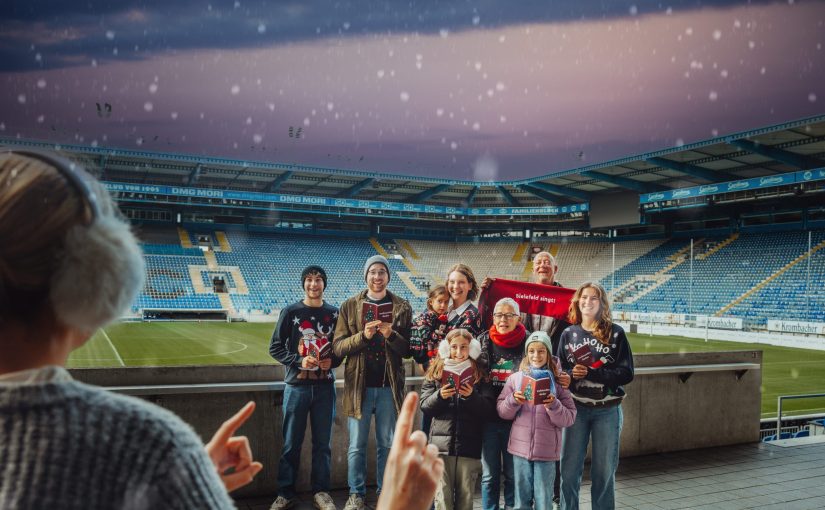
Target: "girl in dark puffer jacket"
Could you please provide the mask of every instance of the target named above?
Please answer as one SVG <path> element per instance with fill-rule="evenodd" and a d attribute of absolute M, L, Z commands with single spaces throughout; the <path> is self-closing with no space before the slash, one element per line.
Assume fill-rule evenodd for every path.
<path fill-rule="evenodd" d="M 439 344 L 438 355 L 428 369 L 422 388 L 421 405 L 422 412 L 432 417 L 433 421 L 429 434 L 429 442 L 437 446 L 445 464 L 444 476 L 435 500 L 435 509 L 471 509 L 476 481 L 481 471 L 481 442 L 484 423 L 496 413 L 495 400 L 483 371 L 476 361 L 481 351 L 480 343 L 465 329 L 457 329 L 449 332 L 444 340 Z"/>

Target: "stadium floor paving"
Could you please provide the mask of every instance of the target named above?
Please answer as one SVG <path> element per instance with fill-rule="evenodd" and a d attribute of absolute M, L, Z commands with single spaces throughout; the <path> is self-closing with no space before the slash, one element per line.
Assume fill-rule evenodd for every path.
<path fill-rule="evenodd" d="M 622 459 L 617 472 L 616 508 L 642 510 L 707 509 L 734 510 L 756 508 L 772 508 L 790 510 L 822 509 L 825 505 L 825 442 L 806 441 L 794 446 L 782 447 L 759 443 L 644 456 Z M 255 498 L 237 501 L 240 510 L 268 510 L 273 498 Z M 581 510 L 590 510 L 589 481 L 586 472 L 581 493 Z M 339 509 L 343 507 L 348 495 L 346 490 L 331 493 Z M 302 502 L 296 509 L 312 509 L 312 494 L 301 494 Z M 367 496 L 367 505 L 374 509 L 375 499 L 374 491 Z M 476 497 L 474 509 L 481 509 L 480 492 Z"/>

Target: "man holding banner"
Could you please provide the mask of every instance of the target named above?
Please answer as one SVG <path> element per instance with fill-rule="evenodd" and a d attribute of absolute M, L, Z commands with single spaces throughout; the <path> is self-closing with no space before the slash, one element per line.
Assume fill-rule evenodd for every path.
<path fill-rule="evenodd" d="M 575 290 L 565 288 L 554 279 L 559 267 L 556 260 L 549 252 L 543 251 L 536 254 L 533 259 L 532 276 L 533 283 L 544 286 L 553 287 L 555 289 L 541 289 L 540 293 L 542 297 L 537 296 L 526 288 L 521 291 L 517 290 L 526 284 L 523 282 L 510 281 L 486 277 L 482 283 L 481 288 L 485 293 L 488 289 L 495 294 L 481 299 L 479 303 L 479 308 L 483 308 L 484 302 L 495 304 L 501 297 L 511 297 L 518 303 L 522 311 L 522 322 L 529 332 L 538 331 L 543 331 L 549 335 L 552 342 L 553 354 L 557 353 L 561 332 L 570 325 L 566 320 L 570 300 Z M 483 318 L 485 322 L 485 326 L 489 326 L 489 322 L 491 310 Z M 495 289 L 490 288 L 496 282 Z M 522 295 L 521 299 L 516 294 Z"/>
<path fill-rule="evenodd" d="M 528 332 L 543 331 L 551 338 L 553 355 L 557 354 L 562 332 L 570 325 L 566 320 L 571 298 L 575 291 L 561 286 L 555 279 L 558 268 L 555 258 L 548 251 L 541 251 L 533 257 L 532 277 L 533 283 L 520 282 L 486 277 L 481 285 L 482 293 L 479 303 L 479 310 L 486 327 L 491 323 L 492 306 L 504 297 L 512 298 L 517 302 L 522 313 L 522 322 Z M 559 503 L 560 489 L 559 462 L 556 462 L 556 471 L 553 500 L 555 506 Z M 566 389 L 570 383 L 570 375 L 563 373 L 558 382 Z"/>

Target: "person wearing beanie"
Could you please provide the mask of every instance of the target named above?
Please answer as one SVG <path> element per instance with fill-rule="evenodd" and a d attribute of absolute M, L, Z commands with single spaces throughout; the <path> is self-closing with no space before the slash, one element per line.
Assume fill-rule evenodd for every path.
<path fill-rule="evenodd" d="M 545 332 L 541 331 L 535 331 L 528 336 L 525 342 L 524 354 L 527 355 L 527 351 L 530 344 L 534 342 L 539 342 L 543 344 L 547 350 L 551 355 L 553 354 L 551 338 Z"/>
<path fill-rule="evenodd" d="M 297 503 L 295 485 L 299 467 L 301 450 L 308 418 L 311 414 L 312 446 L 312 461 L 311 478 L 315 507 L 324 510 L 334 510 L 335 506 L 329 494 L 331 466 L 331 438 L 336 397 L 334 385 L 334 370 L 342 361 L 332 353 L 332 337 L 338 317 L 338 309 L 323 300 L 328 279 L 325 270 L 318 265 L 309 265 L 301 273 L 304 298 L 282 310 L 271 340 L 269 352 L 285 368 L 283 406 L 283 448 L 278 471 L 278 495 L 270 509 L 280 510 L 292 507 Z"/>
<path fill-rule="evenodd" d="M 310 265 L 303 270 L 301 274 L 301 284 L 302 288 L 303 288 L 307 278 L 309 275 L 314 274 L 320 277 L 323 283 L 323 290 L 327 290 L 328 286 L 327 274 L 323 268 L 317 265 Z"/>
<path fill-rule="evenodd" d="M 347 475 L 350 494 L 344 510 L 361 510 L 365 508 L 366 482 L 366 451 L 372 414 L 375 414 L 377 485 L 380 492 L 397 416 L 403 402 L 405 381 L 402 359 L 409 355 L 409 344 L 412 310 L 409 302 L 387 290 L 390 279 L 389 263 L 386 258 L 376 255 L 367 259 L 364 265 L 364 276 L 367 288 L 344 302 L 341 306 L 333 341 L 334 356 L 345 359 L 343 411 L 348 418 L 349 442 Z"/>
<path fill-rule="evenodd" d="M 387 274 L 387 283 L 391 278 L 391 273 L 389 267 L 389 263 L 387 259 L 381 255 L 375 255 L 369 258 L 368 258 L 363 267 L 363 271 L 365 280 L 366 282 L 368 279 L 368 274 L 373 265 L 378 264 L 383 265 L 384 269 Z"/>
<path fill-rule="evenodd" d="M 542 331 L 548 334 L 551 339 L 552 347 L 551 354 L 562 357 L 558 351 L 562 332 L 570 325 L 566 320 L 535 314 L 526 313 L 523 319 L 523 323 L 528 331 Z M 535 254 L 532 261 L 532 282 L 543 285 L 561 287 L 564 286 L 555 279 L 559 269 L 557 259 L 551 254 L 545 250 Z M 556 462 L 556 475 L 553 490 L 554 494 L 553 500 L 556 505 L 560 502 L 560 463 Z M 562 373 L 558 382 L 566 388 L 570 385 L 571 380 L 568 374 Z M 488 277 L 481 283 L 481 289 L 485 289 L 492 283 L 493 279 Z"/>
<path fill-rule="evenodd" d="M 517 371 L 509 376 L 497 400 L 497 412 L 502 419 L 513 420 L 506 450 L 512 455 L 515 480 L 515 508 L 551 509 L 553 505 L 553 494 L 551 481 L 556 477 L 555 464 L 560 458 L 562 445 L 562 429 L 571 426 L 576 418 L 577 410 L 570 391 L 556 383 L 561 372 L 560 361 L 551 354 L 552 343 L 549 336 L 542 331 L 536 331 L 528 336 L 524 343 L 524 357 Z"/>

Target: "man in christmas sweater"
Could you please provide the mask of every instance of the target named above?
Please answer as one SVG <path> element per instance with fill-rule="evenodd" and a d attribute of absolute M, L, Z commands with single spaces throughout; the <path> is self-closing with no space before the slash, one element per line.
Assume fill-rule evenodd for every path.
<path fill-rule="evenodd" d="M 282 310 L 271 340 L 269 352 L 285 368 L 283 404 L 283 449 L 279 464 L 278 479 L 279 493 L 271 508 L 275 510 L 290 508 L 296 504 L 295 483 L 299 467 L 300 454 L 309 415 L 312 432 L 312 463 L 311 476 L 315 507 L 324 510 L 334 510 L 335 506 L 329 494 L 331 465 L 331 436 L 336 399 L 333 370 L 342 361 L 333 355 L 331 347 L 332 336 L 338 317 L 338 309 L 322 300 L 327 284 L 327 275 L 320 266 L 308 266 L 301 274 L 305 298 Z"/>

